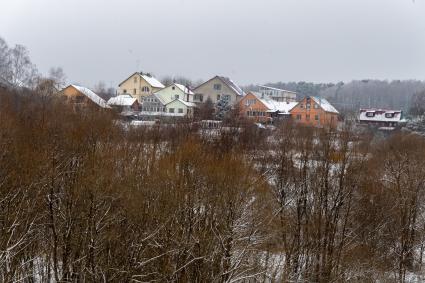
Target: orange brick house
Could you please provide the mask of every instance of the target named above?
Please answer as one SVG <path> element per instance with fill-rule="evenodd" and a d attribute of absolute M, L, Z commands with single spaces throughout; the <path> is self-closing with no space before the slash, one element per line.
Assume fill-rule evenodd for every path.
<path fill-rule="evenodd" d="M 309 125 L 319 127 L 331 127 L 333 128 L 337 126 L 339 113 L 326 99 L 312 96 L 308 96 L 298 103 L 294 108 L 290 110 L 291 116 L 294 121 L 305 125 Z"/>
<path fill-rule="evenodd" d="M 240 113 L 240 115 L 257 122 L 266 123 L 270 123 L 277 120 L 288 119 L 290 118 L 290 110 L 298 104 L 295 102 L 284 102 L 276 101 L 266 97 L 259 93 L 250 92 L 240 100 L 238 104 Z"/>

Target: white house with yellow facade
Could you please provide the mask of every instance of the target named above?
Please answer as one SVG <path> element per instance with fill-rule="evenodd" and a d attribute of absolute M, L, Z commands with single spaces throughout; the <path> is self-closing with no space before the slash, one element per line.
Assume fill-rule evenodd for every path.
<path fill-rule="evenodd" d="M 118 94 L 128 94 L 139 100 L 137 101 L 142 101 L 142 97 L 147 96 L 164 88 L 165 86 L 158 80 L 149 74 L 147 74 L 140 72 L 136 72 L 119 84 Z"/>

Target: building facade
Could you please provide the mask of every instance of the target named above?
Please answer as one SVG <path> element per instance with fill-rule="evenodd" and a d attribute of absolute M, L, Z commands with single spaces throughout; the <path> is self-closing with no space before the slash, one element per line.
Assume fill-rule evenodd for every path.
<path fill-rule="evenodd" d="M 265 123 L 269 123 L 290 118 L 290 110 L 298 104 L 295 102 L 282 102 L 273 100 L 269 98 L 262 98 L 262 94 L 259 93 L 249 92 L 246 96 L 242 98 L 238 104 L 240 113 L 240 115 L 257 122 Z"/>
<path fill-rule="evenodd" d="M 151 94 L 142 98 L 142 104 L 141 109 L 144 114 L 144 112 L 153 113 L 162 113 L 166 112 L 166 106 L 165 108 L 166 103 L 159 97 L 155 94 Z"/>
<path fill-rule="evenodd" d="M 138 111 L 139 109 L 139 104 L 137 99 L 128 94 L 123 94 L 113 97 L 111 97 L 107 102 L 107 103 L 110 107 L 119 111 L 119 112 L 128 111 Z"/>
<path fill-rule="evenodd" d="M 197 87 L 193 90 L 194 94 L 194 98 L 193 102 L 199 103 L 203 103 L 209 99 L 215 104 L 222 98 L 228 98 L 229 104 L 233 105 L 239 102 L 245 95 L 244 91 L 238 86 L 230 79 L 226 77 L 220 76 L 216 76 L 211 79 L 203 83 Z"/>
<path fill-rule="evenodd" d="M 142 102 L 142 97 L 148 96 L 153 93 L 166 87 L 159 81 L 153 77 L 149 74 L 145 74 L 140 72 L 136 72 L 119 84 L 118 94 L 128 94 L 132 96 Z"/>
<path fill-rule="evenodd" d="M 304 125 L 308 125 L 318 127 L 330 127 L 335 128 L 338 123 L 339 112 L 325 99 L 317 97 L 309 96 L 300 101 L 290 112 L 292 119 L 296 122 Z"/>
<path fill-rule="evenodd" d="M 403 116 L 403 112 L 400 110 L 373 109 L 360 109 L 358 119 L 359 123 L 375 127 L 380 127 L 393 128 L 404 125 L 406 121 Z"/>
<path fill-rule="evenodd" d="M 191 102 L 193 102 L 194 98 L 194 93 L 188 88 L 180 84 L 175 83 L 162 89 L 156 92 L 155 93 L 156 96 L 161 98 L 164 103 L 169 103 L 175 100 L 176 99 L 180 99 L 184 101 Z"/>

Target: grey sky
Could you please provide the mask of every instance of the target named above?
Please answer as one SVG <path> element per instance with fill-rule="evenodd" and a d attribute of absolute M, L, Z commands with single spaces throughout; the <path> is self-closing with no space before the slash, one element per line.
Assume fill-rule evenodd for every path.
<path fill-rule="evenodd" d="M 239 84 L 260 83 L 279 81 L 299 81 L 332 82 L 366 78 L 389 79 L 425 79 L 425 0 L 319 0 L 96 0 L 0 0 L 0 35 L 11 45 L 18 43 L 25 45 L 30 51 L 31 57 L 41 71 L 46 72 L 52 66 L 62 66 L 70 82 L 78 82 L 91 87 L 101 80 L 114 86 L 135 70 L 151 71 L 159 77 L 165 75 L 182 75 L 195 79 L 206 79 L 216 74 L 229 76 Z"/>

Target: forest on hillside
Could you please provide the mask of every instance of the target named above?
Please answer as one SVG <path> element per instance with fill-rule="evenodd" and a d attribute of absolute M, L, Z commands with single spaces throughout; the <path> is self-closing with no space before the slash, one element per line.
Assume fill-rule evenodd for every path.
<path fill-rule="evenodd" d="M 0 88 L 0 282 L 334 282 L 420 282 L 424 280 L 425 216 L 425 140 L 419 136 L 397 133 L 387 139 L 377 139 L 366 133 L 362 135 L 355 134 L 349 127 L 337 132 L 284 123 L 275 131 L 265 131 L 241 120 L 219 133 L 200 132 L 195 124 L 182 122 L 173 125 L 136 128 L 124 127 L 111 112 L 97 108 L 75 109 L 56 96 L 27 90 L 13 91 Z"/>

